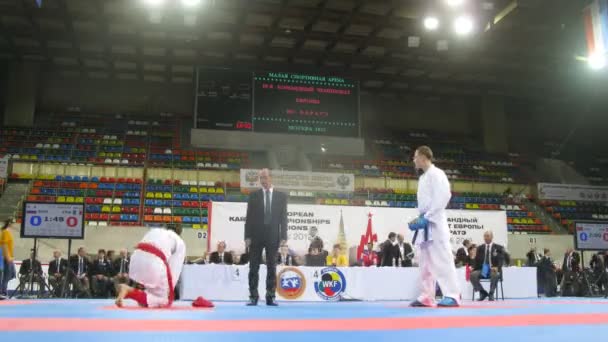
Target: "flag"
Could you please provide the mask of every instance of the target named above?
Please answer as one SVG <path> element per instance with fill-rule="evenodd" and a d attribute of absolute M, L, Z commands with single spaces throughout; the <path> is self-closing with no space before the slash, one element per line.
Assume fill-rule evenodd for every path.
<path fill-rule="evenodd" d="M 586 37 L 588 52 L 588 56 L 597 55 L 605 55 L 608 50 L 608 0 L 593 0 L 593 2 L 583 10 L 583 15 Z"/>
<path fill-rule="evenodd" d="M 369 242 L 377 242 L 377 234 L 374 234 L 372 228 L 372 216 L 373 216 L 370 212 L 368 215 L 368 222 L 367 226 L 366 233 L 365 235 L 361 235 L 360 243 L 357 249 L 357 261 L 361 260 L 363 252 L 366 246 Z"/>

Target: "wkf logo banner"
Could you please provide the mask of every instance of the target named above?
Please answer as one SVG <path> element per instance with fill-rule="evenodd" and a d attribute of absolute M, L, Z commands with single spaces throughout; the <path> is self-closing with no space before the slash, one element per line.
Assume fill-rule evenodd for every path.
<path fill-rule="evenodd" d="M 315 280 L 314 284 L 316 293 L 318 294 L 320 298 L 330 301 L 336 301 L 340 299 L 346 288 L 346 280 L 343 273 L 337 268 L 330 267 L 322 269 L 319 273 L 315 272 L 314 276 Z"/>

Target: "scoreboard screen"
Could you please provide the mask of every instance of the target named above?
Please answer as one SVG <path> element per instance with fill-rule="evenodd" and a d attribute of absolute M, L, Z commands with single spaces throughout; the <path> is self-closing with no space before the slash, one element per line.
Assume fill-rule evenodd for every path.
<path fill-rule="evenodd" d="M 254 130 L 258 132 L 283 133 L 290 133 L 310 135 L 321 135 L 345 137 L 355 137 L 359 136 L 358 95 L 358 87 L 355 81 L 338 77 L 315 76 L 289 73 L 276 73 L 257 74 L 254 78 L 254 91 L 255 97 L 253 118 Z"/>
<path fill-rule="evenodd" d="M 574 236 L 575 242 L 575 248 L 578 250 L 592 250 L 596 251 L 601 250 L 608 250 L 608 222 L 575 222 L 575 232 Z"/>
<path fill-rule="evenodd" d="M 196 111 L 196 127 L 202 129 L 244 130 L 250 132 L 252 127 L 251 120 L 252 90 L 251 77 L 250 73 L 237 72 L 226 70 L 199 69 L 197 74 L 198 84 L 195 103 Z"/>
<path fill-rule="evenodd" d="M 78 204 L 40 203 L 27 202 L 24 204 L 21 231 L 21 238 L 52 238 L 75 239 L 84 239 L 84 204 Z"/>
<path fill-rule="evenodd" d="M 333 76 L 321 76 L 293 73 L 271 72 L 243 72 L 228 70 L 212 70 L 199 68 L 197 74 L 195 108 L 196 128 L 203 129 L 235 130 L 271 133 L 347 137 L 360 137 L 359 115 L 359 89 L 358 82 L 351 79 Z"/>

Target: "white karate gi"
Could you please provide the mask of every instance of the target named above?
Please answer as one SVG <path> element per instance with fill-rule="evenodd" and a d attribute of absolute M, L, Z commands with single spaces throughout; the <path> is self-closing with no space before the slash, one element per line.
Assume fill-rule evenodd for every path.
<path fill-rule="evenodd" d="M 446 175 L 442 170 L 433 165 L 419 178 L 417 197 L 419 214 L 423 214 L 429 222 L 428 231 L 428 240 L 425 241 L 424 230 L 419 230 L 415 245 L 418 247 L 419 265 L 421 280 L 421 293 L 417 300 L 426 305 L 435 305 L 436 280 L 437 281 L 444 297 L 451 297 L 460 303 L 460 292 L 457 281 L 455 265 L 450 243 L 450 232 L 447 221 L 446 208 L 451 197 L 450 184 Z"/>
<path fill-rule="evenodd" d="M 148 252 L 136 249 L 132 254 L 129 272 L 129 277 L 133 280 L 143 285 L 147 296 L 148 307 L 160 307 L 168 304 L 169 289 L 165 264 L 160 258 Z M 171 271 L 173 286 L 174 289 L 181 273 L 186 253 L 185 245 L 181 237 L 174 232 L 163 228 L 155 228 L 148 231 L 141 241 L 155 246 L 162 251 L 165 256 Z"/>

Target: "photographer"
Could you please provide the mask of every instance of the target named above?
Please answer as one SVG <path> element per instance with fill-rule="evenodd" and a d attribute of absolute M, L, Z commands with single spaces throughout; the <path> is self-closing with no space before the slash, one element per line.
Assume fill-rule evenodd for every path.
<path fill-rule="evenodd" d="M 34 251 L 32 251 L 29 259 L 23 260 L 21 266 L 19 270 L 19 279 L 21 287 L 21 292 L 29 286 L 30 282 L 37 283 L 39 287 L 39 291 L 44 291 L 44 280 L 43 273 L 40 261 L 34 258 Z M 31 279 L 30 276 L 30 271 L 31 273 Z"/>

